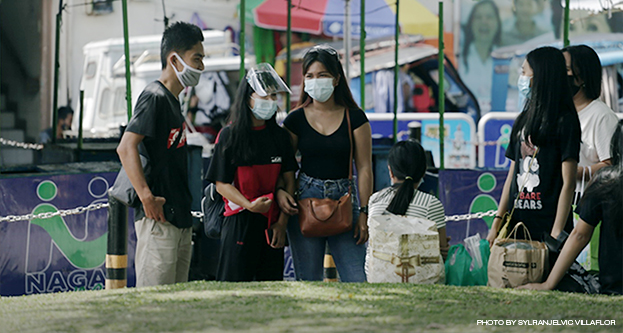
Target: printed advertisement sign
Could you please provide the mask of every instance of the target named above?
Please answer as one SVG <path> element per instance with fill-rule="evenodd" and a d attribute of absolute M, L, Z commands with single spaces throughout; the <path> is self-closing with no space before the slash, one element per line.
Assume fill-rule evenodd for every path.
<path fill-rule="evenodd" d="M 76 215 L 56 216 L 51 218 L 26 221 L 0 223 L 0 295 L 5 296 L 85 290 L 94 290 L 103 289 L 105 285 L 105 259 L 107 247 L 107 208 Z M 34 214 L 85 207 L 94 204 L 107 202 L 107 190 L 112 184 L 117 173 L 92 173 L 88 174 L 73 174 L 0 179 L 0 216 Z M 136 239 L 134 234 L 131 211 L 129 218 L 128 269 L 128 286 L 134 286 L 135 280 L 133 265 Z"/>
<path fill-rule="evenodd" d="M 476 168 L 476 149 L 474 143 L 476 140 L 476 127 L 472 118 L 466 114 L 460 113 L 447 113 L 444 117 L 444 126 L 445 130 L 444 135 L 444 162 L 446 168 Z M 440 167 L 439 114 L 413 113 L 402 113 L 398 115 L 397 138 L 398 142 L 409 138 L 409 123 L 416 121 L 421 127 L 421 143 L 424 149 L 432 151 L 435 166 Z M 393 114 L 387 113 L 366 113 L 372 128 L 372 138 L 393 137 Z"/>
<path fill-rule="evenodd" d="M 486 171 L 474 170 L 440 170 L 439 175 L 439 199 L 443 203 L 446 216 L 469 214 L 497 210 L 502 191 L 507 174 L 505 170 Z M 447 221 L 446 232 L 451 238 L 450 244 L 454 245 L 461 242 L 466 238 L 478 233 L 482 239 L 486 238 L 494 216 L 462 221 Z"/>
<path fill-rule="evenodd" d="M 479 142 L 485 143 L 479 151 L 478 166 L 482 168 L 498 168 L 507 169 L 510 165 L 510 160 L 505 157 L 506 150 L 510 141 L 510 136 L 515 118 L 518 116 L 518 113 L 512 112 L 491 112 L 482 117 L 478 124 L 478 134 Z"/>

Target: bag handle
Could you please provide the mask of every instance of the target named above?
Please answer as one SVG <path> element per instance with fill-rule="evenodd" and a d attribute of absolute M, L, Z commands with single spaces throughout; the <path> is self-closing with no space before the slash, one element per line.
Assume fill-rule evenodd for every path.
<path fill-rule="evenodd" d="M 578 192 L 573 193 L 575 194 L 575 196 L 573 204 L 577 206 L 577 203 L 580 197 L 583 195 L 584 191 L 585 183 L 586 167 L 582 167 L 582 177 L 580 190 L 579 194 Z"/>
<path fill-rule="evenodd" d="M 511 232 L 508 237 L 509 239 L 512 235 L 516 243 L 517 239 L 517 231 L 519 226 L 521 226 L 523 229 L 525 239 L 527 235 L 527 239 L 531 242 L 532 242 L 532 239 L 529 231 L 523 222 L 518 222 L 515 226 Z"/>
<path fill-rule="evenodd" d="M 349 112 L 349 108 L 346 108 L 345 112 L 347 120 L 348 128 L 348 133 L 350 145 L 349 164 L 349 192 L 347 193 L 351 194 L 351 187 L 353 168 L 353 142 L 351 124 Z"/>

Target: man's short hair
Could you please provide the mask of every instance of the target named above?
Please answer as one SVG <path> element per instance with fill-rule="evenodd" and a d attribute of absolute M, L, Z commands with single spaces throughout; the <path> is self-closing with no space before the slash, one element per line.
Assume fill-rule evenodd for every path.
<path fill-rule="evenodd" d="M 175 22 L 164 31 L 161 43 L 161 57 L 162 69 L 165 69 L 167 65 L 167 56 L 173 51 L 181 55 L 181 53 L 185 52 L 191 49 L 199 42 L 203 42 L 204 40 L 203 34 L 200 28 L 196 25 L 184 22 Z"/>
<path fill-rule="evenodd" d="M 57 114 L 58 114 L 58 118 L 59 120 L 63 120 L 67 118 L 69 115 L 73 115 L 74 113 L 73 109 L 69 106 L 61 106 L 63 107 L 59 107 Z"/>

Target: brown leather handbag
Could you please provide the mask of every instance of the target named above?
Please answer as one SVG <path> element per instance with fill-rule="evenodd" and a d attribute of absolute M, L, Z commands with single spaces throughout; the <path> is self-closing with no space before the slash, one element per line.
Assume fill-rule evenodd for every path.
<path fill-rule="evenodd" d="M 349 192 L 337 200 L 326 198 L 322 199 L 316 198 L 309 198 L 298 200 L 299 217 L 299 221 L 301 233 L 307 237 L 324 237 L 336 235 L 351 230 L 353 221 L 352 209 L 351 186 L 349 183 Z M 352 183 L 353 144 L 349 112 L 346 108 L 346 114 L 350 144 L 349 171 L 349 179 Z"/>

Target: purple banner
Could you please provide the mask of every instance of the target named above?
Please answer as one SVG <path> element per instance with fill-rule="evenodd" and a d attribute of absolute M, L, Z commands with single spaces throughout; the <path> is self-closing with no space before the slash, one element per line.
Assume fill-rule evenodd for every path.
<path fill-rule="evenodd" d="M 85 212 L 83 214 L 15 222 L 0 222 L 0 295 L 5 296 L 83 290 L 103 289 L 105 284 L 105 259 L 107 247 L 107 208 Z M 0 216 L 34 214 L 64 210 L 94 204 L 107 202 L 107 190 L 113 183 L 116 173 L 102 173 L 51 175 L 0 179 Z M 133 265 L 136 240 L 131 210 L 129 219 L 128 268 L 128 286 L 135 286 L 135 278 Z"/>
<path fill-rule="evenodd" d="M 487 171 L 479 170 L 441 170 L 439 174 L 439 197 L 444 206 L 446 216 L 483 212 L 491 210 L 497 210 L 500 197 L 508 171 L 504 170 Z M 451 245 L 462 242 L 465 238 L 479 233 L 481 238 L 485 240 L 494 217 L 483 217 L 485 218 L 460 221 L 448 221 L 446 228 L 447 235 L 451 237 Z"/>

